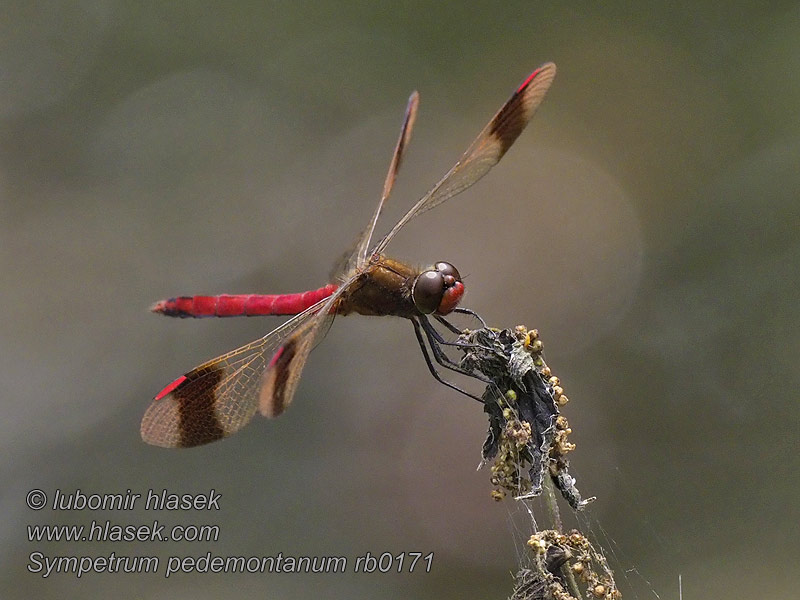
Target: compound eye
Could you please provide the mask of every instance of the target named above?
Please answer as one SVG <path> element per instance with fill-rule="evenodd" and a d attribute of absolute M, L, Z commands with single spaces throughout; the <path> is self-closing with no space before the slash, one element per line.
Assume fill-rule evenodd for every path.
<path fill-rule="evenodd" d="M 412 291 L 412 295 L 415 306 L 422 314 L 431 314 L 437 310 L 442 299 L 445 287 L 444 277 L 442 273 L 437 271 L 430 270 L 422 273 L 416 278 Z"/>
<path fill-rule="evenodd" d="M 442 273 L 445 277 L 452 276 L 454 281 L 461 281 L 460 275 L 458 271 L 452 264 L 443 261 L 436 263 L 435 268 L 438 272 Z"/>

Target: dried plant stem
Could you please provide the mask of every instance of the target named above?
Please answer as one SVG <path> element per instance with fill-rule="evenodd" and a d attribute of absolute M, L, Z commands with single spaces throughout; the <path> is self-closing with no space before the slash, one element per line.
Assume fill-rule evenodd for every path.
<path fill-rule="evenodd" d="M 561 519 L 560 512 L 556 499 L 554 487 L 552 481 L 549 477 L 545 477 L 543 484 L 544 492 L 545 492 L 544 497 L 545 502 L 553 528 L 563 533 L 563 527 Z"/>
<path fill-rule="evenodd" d="M 563 533 L 563 526 L 552 480 L 550 477 L 545 477 L 543 484 L 545 504 L 553 526 L 558 531 Z M 578 586 L 573 573 L 569 567 L 568 561 L 561 568 L 562 573 L 566 581 L 569 592 L 572 596 L 578 600 L 583 600 L 583 597 Z"/>

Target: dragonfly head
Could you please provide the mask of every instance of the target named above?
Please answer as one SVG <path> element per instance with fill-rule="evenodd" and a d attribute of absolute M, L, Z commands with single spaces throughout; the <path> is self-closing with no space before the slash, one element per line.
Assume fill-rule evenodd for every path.
<path fill-rule="evenodd" d="M 412 287 L 412 298 L 417 309 L 423 314 L 435 313 L 441 315 L 447 315 L 456 308 L 464 292 L 464 287 L 459 273 L 454 266 L 446 262 L 438 262 L 430 269 L 424 271 L 417 276 Z"/>

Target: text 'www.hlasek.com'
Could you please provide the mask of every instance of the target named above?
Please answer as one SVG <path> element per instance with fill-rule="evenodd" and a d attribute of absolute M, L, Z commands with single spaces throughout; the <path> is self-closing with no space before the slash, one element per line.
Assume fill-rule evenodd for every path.
<path fill-rule="evenodd" d="M 320 556 L 291 555 L 280 552 L 269 555 L 218 555 L 211 551 L 165 556 L 150 554 L 107 552 L 100 554 L 81 553 L 75 550 L 82 543 L 161 543 L 165 542 L 211 544 L 220 540 L 220 526 L 212 522 L 176 523 L 154 519 L 136 523 L 104 518 L 109 512 L 151 511 L 168 514 L 189 514 L 193 517 L 212 516 L 219 510 L 222 495 L 214 490 L 195 494 L 179 494 L 164 490 L 150 490 L 139 494 L 127 489 L 125 493 L 86 493 L 79 490 L 67 492 L 57 489 L 50 498 L 43 490 L 35 489 L 27 493 L 26 506 L 33 511 L 48 509 L 60 517 L 79 515 L 84 519 L 79 523 L 40 523 L 27 525 L 28 542 L 36 546 L 28 555 L 27 572 L 45 578 L 60 575 L 81 577 L 97 573 L 137 573 L 158 574 L 167 577 L 182 573 L 392 573 L 431 572 L 434 554 L 414 551 L 365 553 L 355 556 Z M 45 550 L 54 545 L 60 549 L 55 552 Z"/>

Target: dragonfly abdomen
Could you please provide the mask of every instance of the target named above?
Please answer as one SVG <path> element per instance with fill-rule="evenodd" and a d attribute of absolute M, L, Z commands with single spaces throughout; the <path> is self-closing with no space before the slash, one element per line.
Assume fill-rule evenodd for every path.
<path fill-rule="evenodd" d="M 183 296 L 157 302 L 152 306 L 151 311 L 167 316 L 188 318 L 283 315 L 296 315 L 335 292 L 338 287 L 332 283 L 321 288 L 300 293 L 268 295 L 250 294 L 207 296 Z"/>

